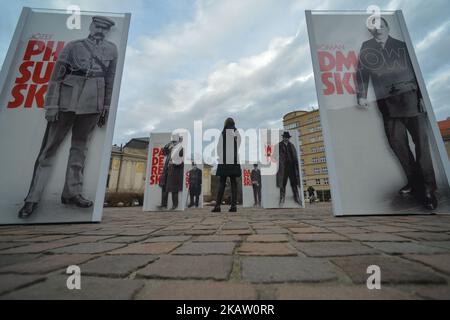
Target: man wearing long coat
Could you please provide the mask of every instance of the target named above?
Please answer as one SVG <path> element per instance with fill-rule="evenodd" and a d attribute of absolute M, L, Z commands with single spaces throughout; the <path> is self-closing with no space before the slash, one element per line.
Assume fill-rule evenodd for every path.
<path fill-rule="evenodd" d="M 184 163 L 183 158 L 184 154 L 181 142 L 182 141 L 177 139 L 176 141 L 172 141 L 163 148 L 163 153 L 165 156 L 165 161 L 162 174 L 160 178 L 159 186 L 162 188 L 162 197 L 160 209 L 167 209 L 169 192 L 172 194 L 172 210 L 177 210 L 179 202 L 178 200 L 179 192 L 183 191 Z"/>
<path fill-rule="evenodd" d="M 405 197 L 414 194 L 422 200 L 425 207 L 430 210 L 437 209 L 438 202 L 435 193 L 437 187 L 431 155 L 427 129 L 427 115 L 421 104 L 422 97 L 405 42 L 395 39 L 389 35 L 389 23 L 381 17 L 380 28 L 368 29 L 374 38 L 363 43 L 361 48 L 356 76 L 358 106 L 364 108 L 368 106 L 367 98 L 370 79 L 373 85 L 378 107 L 383 119 L 387 139 L 390 146 L 401 165 L 406 176 L 407 184 L 398 192 Z M 408 132 L 412 138 L 415 146 L 414 155 L 411 149 L 408 137 Z"/>
<path fill-rule="evenodd" d="M 202 170 L 197 167 L 195 163 L 193 163 L 193 167 L 194 168 L 189 171 L 189 187 L 190 201 L 189 208 L 193 207 L 194 205 L 197 209 L 199 206 L 199 202 L 202 190 Z"/>
<path fill-rule="evenodd" d="M 285 200 L 286 188 L 288 178 L 293 192 L 295 202 L 301 205 L 301 202 L 298 189 L 301 183 L 299 171 L 299 164 L 297 151 L 294 145 L 288 140 L 292 137 L 288 132 L 284 132 L 282 138 L 283 136 L 283 141 L 282 141 L 276 145 L 275 150 L 274 158 L 278 163 L 278 170 L 276 178 L 277 187 L 280 189 L 280 205 L 284 204 Z"/>

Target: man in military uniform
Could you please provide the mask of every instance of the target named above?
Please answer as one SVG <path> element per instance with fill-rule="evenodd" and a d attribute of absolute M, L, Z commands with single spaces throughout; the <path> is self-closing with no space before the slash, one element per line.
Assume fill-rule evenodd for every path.
<path fill-rule="evenodd" d="M 254 201 L 254 206 L 256 207 L 261 206 L 261 195 L 262 183 L 261 172 L 259 168 L 258 169 L 258 164 L 254 164 L 254 168 L 251 172 L 251 180 L 253 189 Z"/>
<path fill-rule="evenodd" d="M 190 208 L 194 206 L 197 208 L 199 207 L 199 200 L 201 195 L 202 187 L 202 170 L 199 169 L 195 163 L 194 161 L 192 164 L 193 168 L 189 171 L 189 185 L 190 203 L 188 207 Z"/>
<path fill-rule="evenodd" d="M 378 107 L 382 115 L 386 134 L 389 144 L 400 163 L 407 177 L 408 184 L 400 189 L 399 193 L 404 196 L 413 194 L 422 200 L 426 208 L 432 210 L 436 208 L 438 204 L 435 196 L 436 184 L 435 175 L 431 157 L 427 131 L 427 116 L 422 107 L 422 98 L 405 42 L 396 39 L 389 36 L 389 25 L 385 19 L 381 17 L 379 28 L 368 29 L 373 38 L 363 43 L 360 53 L 357 74 L 357 101 L 359 107 L 364 108 L 368 107 L 367 98 L 369 80 L 372 80 Z M 408 131 L 411 136 L 415 146 L 415 158 L 411 150 L 408 139 Z"/>
<path fill-rule="evenodd" d="M 59 147 L 71 129 L 72 133 L 71 147 L 68 161 L 64 188 L 61 199 L 63 204 L 74 205 L 83 208 L 92 207 L 93 202 L 82 197 L 83 175 L 89 137 L 97 125 L 101 128 L 106 124 L 111 100 L 117 63 L 118 53 L 116 45 L 106 40 L 106 35 L 115 24 L 110 18 L 94 16 L 89 29 L 91 34 L 85 39 L 77 40 L 68 43 L 60 54 L 54 68 L 45 100 L 45 116 L 48 123 L 39 155 L 36 161 L 31 185 L 23 207 L 19 213 L 19 218 L 28 218 L 36 209 L 49 178 Z"/>
<path fill-rule="evenodd" d="M 168 201 L 169 193 L 172 193 L 172 206 L 171 210 L 176 210 L 178 207 L 179 201 L 179 192 L 182 192 L 184 179 L 184 151 L 182 143 L 183 137 L 176 134 L 172 137 L 172 141 L 164 147 L 162 151 L 165 157 L 165 161 L 162 174 L 161 175 L 159 185 L 162 189 L 161 204 L 158 208 L 160 210 L 164 210 L 168 209 Z"/>

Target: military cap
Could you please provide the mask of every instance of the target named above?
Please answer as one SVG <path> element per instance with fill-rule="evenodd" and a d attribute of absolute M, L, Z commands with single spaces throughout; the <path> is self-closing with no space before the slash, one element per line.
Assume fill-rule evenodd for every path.
<path fill-rule="evenodd" d="M 95 24 L 101 27 L 108 28 L 110 28 L 115 25 L 115 22 L 112 20 L 106 17 L 100 16 L 94 16 L 92 19 Z"/>

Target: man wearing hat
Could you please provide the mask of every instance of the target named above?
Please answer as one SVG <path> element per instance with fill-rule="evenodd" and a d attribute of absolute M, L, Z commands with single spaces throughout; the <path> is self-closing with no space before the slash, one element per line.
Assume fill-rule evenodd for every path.
<path fill-rule="evenodd" d="M 59 148 L 70 130 L 72 134 L 70 152 L 67 166 L 64 189 L 61 198 L 63 204 L 86 208 L 92 207 L 93 202 L 82 197 L 83 175 L 88 141 L 96 125 L 101 128 L 106 124 L 110 107 L 118 56 L 118 51 L 115 44 L 106 40 L 106 36 L 115 23 L 109 18 L 94 15 L 89 29 L 90 33 L 87 38 L 69 42 L 59 55 L 52 74 L 45 100 L 45 117 L 48 122 L 40 152 L 35 164 L 31 185 L 23 207 L 19 213 L 19 218 L 25 219 L 32 215 L 41 199 L 42 194 L 47 183 Z"/>
<path fill-rule="evenodd" d="M 194 206 L 197 208 L 199 207 L 199 203 L 202 190 L 202 170 L 198 168 L 195 162 L 191 162 L 193 167 L 189 172 L 189 176 L 188 180 L 189 188 L 190 202 L 188 207 L 190 208 Z"/>
<path fill-rule="evenodd" d="M 294 201 L 300 205 L 301 203 L 298 187 L 300 187 L 301 180 L 300 179 L 299 168 L 299 164 L 297 152 L 295 146 L 290 141 L 291 136 L 289 132 L 285 131 L 282 136 L 283 140 L 275 147 L 274 159 L 278 162 L 278 170 L 276 180 L 278 189 L 280 187 L 280 205 L 283 205 L 285 201 L 286 187 L 288 179 L 289 179 L 292 190 L 293 191 Z"/>

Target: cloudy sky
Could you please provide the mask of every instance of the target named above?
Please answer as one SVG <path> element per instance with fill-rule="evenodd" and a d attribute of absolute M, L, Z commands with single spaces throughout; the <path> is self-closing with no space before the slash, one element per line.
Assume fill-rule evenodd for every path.
<path fill-rule="evenodd" d="M 192 128 L 194 120 L 203 120 L 205 128 L 222 127 L 224 117 L 233 116 L 241 128 L 281 127 L 282 116 L 289 111 L 310 108 L 317 105 L 304 13 L 305 9 L 355 9 L 364 10 L 374 4 L 385 10 L 402 9 L 404 14 L 438 120 L 443 120 L 450 116 L 450 61 L 448 57 L 450 50 L 450 0 L 385 0 L 379 1 L 351 0 L 128 0 L 17 0 L 0 3 L 0 63 L 4 60 L 22 6 L 63 9 L 72 4 L 78 5 L 86 11 L 132 12 L 132 20 L 114 140 L 117 144 L 125 143 L 132 137 L 148 136 L 149 131 L 170 131 L 177 128 Z"/>

